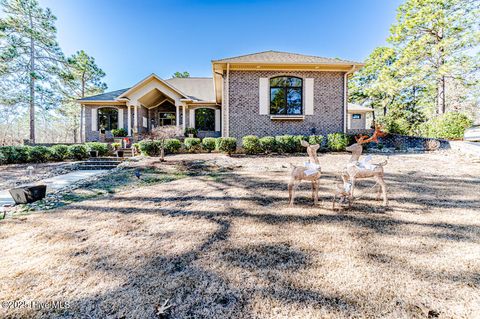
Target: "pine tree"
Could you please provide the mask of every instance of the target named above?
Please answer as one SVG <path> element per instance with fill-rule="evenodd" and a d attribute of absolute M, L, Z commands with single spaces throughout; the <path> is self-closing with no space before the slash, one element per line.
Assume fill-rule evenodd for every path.
<path fill-rule="evenodd" d="M 436 100 L 436 114 L 443 114 L 446 110 L 446 87 L 449 79 L 461 82 L 465 85 L 472 85 L 478 65 L 471 52 L 480 43 L 480 35 L 478 24 L 480 17 L 480 1 L 462 0 L 408 0 L 398 8 L 397 23 L 392 26 L 389 42 L 393 44 L 398 53 L 398 59 L 395 66 L 400 74 L 403 74 L 410 83 L 421 83 L 425 90 L 434 92 L 432 100 Z"/>
<path fill-rule="evenodd" d="M 0 19 L 0 59 L 1 65 L 0 70 L 3 83 L 9 83 L 8 94 L 11 99 L 16 99 L 17 105 L 28 105 L 29 109 L 30 142 L 35 144 L 35 116 L 37 106 L 41 106 L 45 110 L 55 103 L 55 93 L 52 89 L 52 85 L 56 80 L 64 61 L 62 53 L 56 41 L 56 29 L 55 24 L 56 18 L 49 9 L 42 9 L 36 0 L 1 0 L 1 4 L 6 17 Z"/>
<path fill-rule="evenodd" d="M 67 67 L 61 75 L 62 81 L 63 106 L 60 113 L 68 118 L 72 121 L 72 130 L 74 138 L 74 142 L 77 142 L 78 128 L 80 128 L 80 137 L 82 143 L 84 134 L 83 129 L 84 125 L 83 121 L 84 117 L 84 107 L 79 105 L 75 100 L 87 96 L 102 93 L 106 90 L 107 86 L 102 80 L 105 75 L 104 71 L 96 65 L 94 58 L 88 55 L 85 51 L 81 50 L 67 58 Z"/>

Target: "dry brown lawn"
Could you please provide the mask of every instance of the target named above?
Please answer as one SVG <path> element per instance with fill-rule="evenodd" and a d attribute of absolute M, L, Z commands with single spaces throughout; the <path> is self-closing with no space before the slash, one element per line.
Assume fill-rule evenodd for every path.
<path fill-rule="evenodd" d="M 135 189 L 96 199 L 72 204 L 62 209 L 0 221 L 0 301 L 69 302 L 66 309 L 0 309 L 0 317 L 85 318 L 434 318 L 480 318 L 480 164 L 452 154 L 431 154 L 391 156 L 385 171 L 389 187 L 390 209 L 384 210 L 369 192 L 349 210 L 335 212 L 330 209 L 334 177 L 348 159 L 348 154 L 327 154 L 320 157 L 325 176 L 321 180 L 321 196 L 325 206 L 312 207 L 309 184 L 301 185 L 294 208 L 287 208 L 286 181 L 290 163 L 302 163 L 303 157 L 251 157 L 229 158 L 222 155 L 204 154 L 167 157 L 170 162 L 182 163 L 205 173 L 167 183 Z M 373 184 L 363 180 L 359 195 Z M 166 300 L 171 307 L 163 313 L 159 309 Z M 228 168 L 224 173 L 218 166 Z"/>

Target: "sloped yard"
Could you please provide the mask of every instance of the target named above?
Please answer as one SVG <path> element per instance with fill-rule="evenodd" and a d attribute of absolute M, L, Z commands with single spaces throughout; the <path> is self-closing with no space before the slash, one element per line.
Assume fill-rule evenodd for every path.
<path fill-rule="evenodd" d="M 95 199 L 73 203 L 61 209 L 0 221 L 0 301 L 68 302 L 68 307 L 62 309 L 0 308 L 0 317 L 123 318 L 337 318 L 352 317 L 429 318 L 476 317 L 480 312 L 480 164 L 451 154 L 392 155 L 385 170 L 389 189 L 390 209 L 384 211 L 373 195 L 367 194 L 348 211 L 333 212 L 330 208 L 335 175 L 349 158 L 347 154 L 329 154 L 320 156 L 323 172 L 320 194 L 324 206 L 312 207 L 309 184 L 303 184 L 298 193 L 296 207 L 288 208 L 286 186 L 289 163 L 303 163 L 304 157 L 249 157 L 231 158 L 214 154 L 180 155 L 168 158 L 170 165 L 183 165 L 194 174 L 171 182 L 141 187 Z M 165 311 L 161 309 L 166 300 L 171 307 Z M 364 181 L 363 191 L 373 183 Z"/>

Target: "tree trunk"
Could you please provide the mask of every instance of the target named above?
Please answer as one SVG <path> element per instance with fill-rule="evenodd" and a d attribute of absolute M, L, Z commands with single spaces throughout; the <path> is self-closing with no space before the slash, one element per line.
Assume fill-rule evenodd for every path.
<path fill-rule="evenodd" d="M 31 35 L 30 40 L 30 84 L 29 82 L 30 88 L 30 116 L 30 143 L 33 144 L 35 143 L 35 46 L 34 44 L 33 35 Z M 31 12 L 30 13 L 30 28 L 34 29 L 33 28 L 33 22 Z"/>
<path fill-rule="evenodd" d="M 163 146 L 160 151 L 160 158 L 161 162 L 164 162 L 165 161 L 164 157 L 165 153 L 164 148 Z"/>
<path fill-rule="evenodd" d="M 84 141 L 84 131 L 83 133 L 84 127 L 84 105 L 81 105 L 80 108 L 80 143 L 83 143 Z"/>
<path fill-rule="evenodd" d="M 83 104 L 81 104 L 80 109 L 80 142 L 83 143 L 84 143 L 84 119 L 85 113 L 84 115 L 85 109 Z M 81 98 L 84 98 L 85 96 L 85 73 L 83 73 L 82 76 Z"/>

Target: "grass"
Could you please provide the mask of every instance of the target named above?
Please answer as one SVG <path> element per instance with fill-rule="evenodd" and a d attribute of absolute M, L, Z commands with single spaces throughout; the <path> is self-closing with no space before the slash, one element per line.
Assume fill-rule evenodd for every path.
<path fill-rule="evenodd" d="M 308 183 L 300 186 L 295 207 L 287 207 L 286 181 L 290 163 L 303 163 L 303 157 L 255 157 L 231 158 L 214 154 L 181 155 L 169 157 L 167 164 L 158 164 L 154 168 L 170 172 L 180 170 L 183 177 L 168 182 L 115 188 L 115 193 L 73 203 L 45 214 L 36 214 L 5 220 L 0 223 L 0 265 L 0 300 L 69 301 L 68 309 L 0 309 L 0 317 L 59 318 L 85 317 L 142 318 L 457 318 L 473 318 L 480 313 L 480 223 L 478 217 L 480 164 L 449 154 L 392 155 L 385 169 L 391 207 L 385 211 L 374 199 L 376 194 L 367 194 L 349 210 L 333 212 L 330 205 L 336 175 L 348 158 L 346 154 L 327 154 L 320 157 L 323 172 L 320 196 L 324 206 L 313 207 Z M 371 182 L 361 181 L 359 195 L 371 186 Z M 165 302 L 172 307 L 162 312 Z"/>

